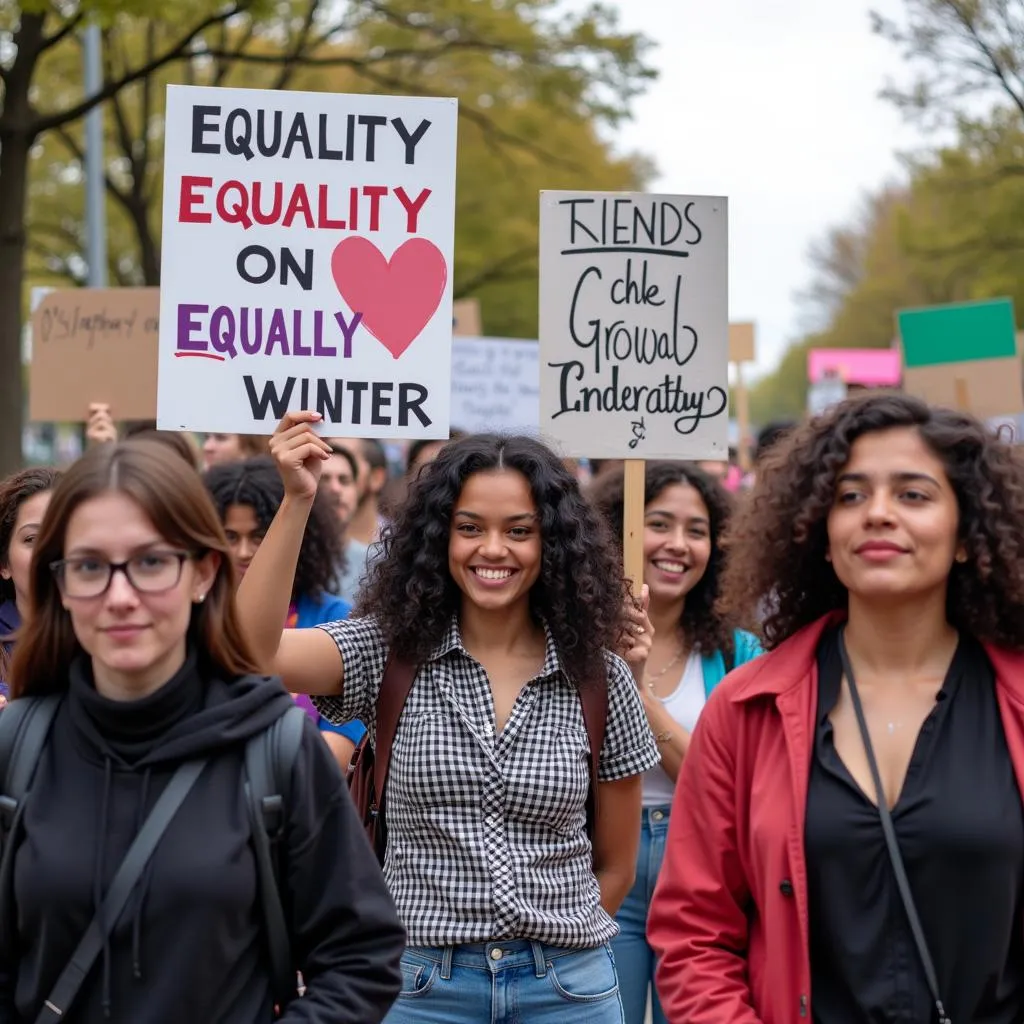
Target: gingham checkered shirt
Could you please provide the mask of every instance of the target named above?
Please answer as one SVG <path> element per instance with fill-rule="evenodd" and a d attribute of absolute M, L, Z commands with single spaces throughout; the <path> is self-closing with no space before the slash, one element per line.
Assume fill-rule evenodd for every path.
<path fill-rule="evenodd" d="M 589 784 L 589 745 L 578 694 L 562 670 L 550 633 L 543 668 L 521 691 L 502 733 L 496 734 L 490 685 L 484 669 L 466 652 L 454 619 L 447 637 L 421 667 L 399 724 L 392 750 L 386 805 L 388 843 L 384 872 L 412 945 L 444 945 L 521 938 L 572 948 L 596 947 L 616 934 L 617 926 L 602 908 L 585 823 Z M 360 718 L 374 734 L 375 707 L 388 651 L 376 621 L 363 618 L 322 625 L 338 645 L 344 664 L 343 696 L 314 700 L 322 715 L 336 724 Z M 608 654 L 609 697 L 605 739 L 599 765 L 599 781 L 612 781 L 643 773 L 661 760 L 632 675 L 621 658 Z"/>

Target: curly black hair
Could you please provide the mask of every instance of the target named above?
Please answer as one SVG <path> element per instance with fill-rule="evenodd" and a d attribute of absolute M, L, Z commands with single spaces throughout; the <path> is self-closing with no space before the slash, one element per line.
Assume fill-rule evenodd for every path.
<path fill-rule="evenodd" d="M 6 566 L 19 510 L 24 503 L 38 494 L 52 491 L 61 478 L 61 474 L 58 470 L 47 467 L 31 467 L 13 474 L 0 482 L 0 567 Z M 14 583 L 10 580 L 0 579 L 0 602 L 15 599 Z"/>
<path fill-rule="evenodd" d="M 262 532 L 267 531 L 284 497 L 284 486 L 272 457 L 259 456 L 252 458 L 215 465 L 203 474 L 203 480 L 213 500 L 223 524 L 230 506 L 239 505 L 251 507 Z M 292 598 L 317 598 L 338 588 L 338 574 L 344 570 L 344 552 L 341 532 L 335 512 L 323 496 L 318 495 L 313 504 L 299 553 Z"/>
<path fill-rule="evenodd" d="M 733 508 L 733 498 L 720 483 L 696 465 L 675 461 L 649 462 L 646 467 L 644 504 L 648 506 L 670 486 L 683 484 L 692 487 L 697 491 L 708 510 L 710 521 L 711 554 L 705 573 L 686 598 L 680 625 L 689 644 L 707 654 L 717 651 L 731 652 L 734 644 L 732 620 L 716 607 L 724 558 L 721 539 L 730 519 Z M 608 526 L 621 545 L 624 511 L 624 472 L 620 470 L 603 475 L 592 484 L 590 496 L 604 517 Z"/>
<path fill-rule="evenodd" d="M 969 557 L 951 570 L 946 613 L 952 625 L 982 641 L 1024 650 L 1024 466 L 1021 455 L 969 415 L 934 407 L 905 393 L 868 393 L 844 401 L 822 416 L 796 428 L 772 449 L 747 501 L 739 508 L 725 539 L 728 556 L 723 584 L 723 607 L 740 617 L 765 613 L 762 630 L 767 646 L 774 647 L 824 614 L 847 607 L 848 594 L 827 559 L 827 520 L 834 503 L 838 474 L 848 461 L 853 443 L 865 434 L 897 428 L 913 428 L 942 464 L 958 501 L 960 539 Z"/>
<path fill-rule="evenodd" d="M 452 513 L 466 480 L 475 473 L 497 470 L 514 470 L 526 477 L 539 515 L 542 550 L 541 574 L 530 595 L 532 615 L 549 628 L 564 669 L 578 686 L 607 683 L 604 649 L 613 648 L 622 634 L 624 589 L 620 583 L 622 575 L 607 529 L 595 509 L 583 499 L 576 479 L 544 444 L 529 437 L 480 434 L 450 442 L 410 485 L 408 496 L 382 534 L 383 553 L 371 565 L 355 614 L 375 616 L 393 653 L 414 663 L 424 661 L 448 632 L 452 616 L 459 613 L 463 595 L 448 570 L 448 553 Z"/>

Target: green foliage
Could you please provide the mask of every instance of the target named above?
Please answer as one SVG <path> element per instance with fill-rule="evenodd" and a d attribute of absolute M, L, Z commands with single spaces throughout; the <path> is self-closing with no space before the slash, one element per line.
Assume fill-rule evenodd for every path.
<path fill-rule="evenodd" d="M 630 101 L 653 75 L 643 60 L 648 44 L 636 35 L 617 33 L 614 15 L 598 5 L 580 15 L 559 16 L 557 5 L 544 0 L 512 4 L 457 0 L 436 0 L 424 14 L 424 4 L 403 0 L 354 4 L 330 18 L 310 0 L 275 5 L 280 18 L 268 24 L 237 18 L 202 34 L 198 57 L 172 62 L 124 88 L 104 106 L 108 184 L 109 277 L 112 284 L 158 284 L 162 157 L 162 108 L 166 85 L 174 82 L 329 91 L 458 96 L 460 101 L 454 294 L 479 298 L 486 332 L 506 336 L 537 336 L 538 193 L 543 189 L 643 189 L 653 170 L 643 158 L 617 156 L 602 133 L 627 115 Z M 34 151 L 29 220 L 29 277 L 32 284 L 85 280 L 81 171 L 82 125 L 77 123 L 45 135 Z M 109 77 L 120 76 L 166 49 L 181 32 L 176 5 L 173 24 L 121 16 L 104 33 Z M 40 90 L 54 103 L 71 104 L 81 93 L 79 56 L 76 47 L 61 45 L 47 55 L 39 77 Z"/>
<path fill-rule="evenodd" d="M 1024 306 L 1024 278 L 1019 269 L 1024 247 L 1024 46 L 1024 0 L 904 0 L 904 19 L 892 22 L 876 17 L 876 29 L 899 46 L 916 74 L 908 90 L 889 89 L 888 96 L 926 125 L 954 123 L 956 143 L 906 161 L 906 184 L 884 188 L 871 197 L 854 223 L 833 230 L 810 254 L 816 278 L 804 299 L 818 314 L 819 330 L 790 349 L 775 373 L 763 378 L 751 391 L 751 411 L 755 422 L 804 410 L 806 350 L 813 347 L 889 347 L 895 339 L 895 313 L 902 308 L 1007 296 L 1013 299 L 1019 315 Z M 977 98 L 985 94 L 997 102 L 987 117 L 977 117 Z"/>

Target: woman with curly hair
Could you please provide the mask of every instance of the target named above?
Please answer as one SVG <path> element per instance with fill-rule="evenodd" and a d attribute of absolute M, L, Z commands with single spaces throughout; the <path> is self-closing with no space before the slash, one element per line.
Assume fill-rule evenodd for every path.
<path fill-rule="evenodd" d="M 283 483 L 271 457 L 258 457 L 239 461 L 229 461 L 216 464 L 204 474 L 204 481 L 217 509 L 229 543 L 236 582 L 243 579 L 285 496 Z M 336 573 L 344 561 L 341 535 L 329 501 L 323 496 L 313 504 L 299 551 L 285 619 L 286 628 L 305 628 L 349 617 L 350 604 L 332 592 L 336 584 Z M 318 724 L 341 767 L 346 770 L 356 746 L 366 731 L 360 722 L 349 722 L 335 726 L 320 716 L 306 694 L 296 694 L 296 700 Z"/>
<path fill-rule="evenodd" d="M 644 774 L 641 840 L 634 885 L 617 916 L 620 931 L 613 943 L 627 1024 L 643 1024 L 650 997 L 654 1024 L 664 1024 L 665 1019 L 654 983 L 654 953 L 645 936 L 650 902 L 663 857 L 677 775 L 686 757 L 692 732 L 707 699 L 729 670 L 761 653 L 755 637 L 738 630 L 715 608 L 723 565 L 722 536 L 732 512 L 732 499 L 721 483 L 696 466 L 679 462 L 651 462 L 646 467 L 643 543 L 645 589 L 649 621 L 653 626 L 653 642 L 643 670 L 641 693 L 647 718 L 661 751 L 661 764 Z M 624 475 L 621 468 L 596 480 L 591 495 L 612 530 L 621 537 L 624 518 Z"/>
<path fill-rule="evenodd" d="M 385 872 L 408 933 L 403 989 L 387 1024 L 477 1023 L 499 1013 L 502 1020 L 535 1024 L 622 1024 L 622 1010 L 610 941 L 617 931 L 613 917 L 632 885 L 639 835 L 641 775 L 659 759 L 630 670 L 609 648 L 615 646 L 624 622 L 621 572 L 602 523 L 556 455 L 532 438 L 476 436 L 450 443 L 417 479 L 382 539 L 382 553 L 371 568 L 355 618 L 316 630 L 281 632 L 282 590 L 290 579 L 327 446 L 313 431 L 317 413 L 286 415 L 271 444 L 288 494 L 238 593 L 243 620 L 263 664 L 276 666 L 292 689 L 318 694 L 320 710 L 337 721 L 360 716 L 372 728 L 385 665 L 392 656 L 419 669 L 393 741 L 385 814 L 387 829 Z M 606 691 L 607 709 L 592 830 L 587 827 L 590 751 L 580 692 L 589 687 Z"/>
<path fill-rule="evenodd" d="M 28 612 L 30 565 L 33 548 L 53 490 L 60 477 L 58 470 L 42 467 L 33 467 L 21 471 L 0 482 L 0 707 L 6 704 L 9 696 L 7 681 L 16 633 Z"/>
<path fill-rule="evenodd" d="M 847 400 L 779 442 L 731 529 L 723 599 L 734 615 L 768 607 L 763 631 L 770 652 L 734 673 L 713 693 L 696 730 L 677 788 L 666 855 L 649 922 L 649 937 L 659 955 L 658 984 L 667 1019 L 678 1024 L 782 1024 L 805 1019 L 821 1024 L 951 1020 L 1010 1024 L 1024 1019 L 1024 570 L 1024 468 L 1017 454 L 968 415 L 930 407 L 909 395 L 881 394 Z"/>

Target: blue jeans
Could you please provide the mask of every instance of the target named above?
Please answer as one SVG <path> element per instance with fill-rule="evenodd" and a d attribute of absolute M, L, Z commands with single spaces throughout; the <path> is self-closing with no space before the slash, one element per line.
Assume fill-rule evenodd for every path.
<path fill-rule="evenodd" d="M 626 1024 L 644 1024 L 648 997 L 650 992 L 653 1009 L 653 1024 L 667 1024 L 654 984 L 655 955 L 646 938 L 646 927 L 650 903 L 664 856 L 669 822 L 669 806 L 644 808 L 635 883 L 615 918 L 620 930 L 612 943 L 620 980 L 620 989 Z"/>
<path fill-rule="evenodd" d="M 590 949 L 565 949 L 523 939 L 449 947 L 408 947 L 402 958 L 403 989 L 383 1024 L 601 1024 L 623 1024 L 623 1014 L 612 951 L 608 944 Z"/>

